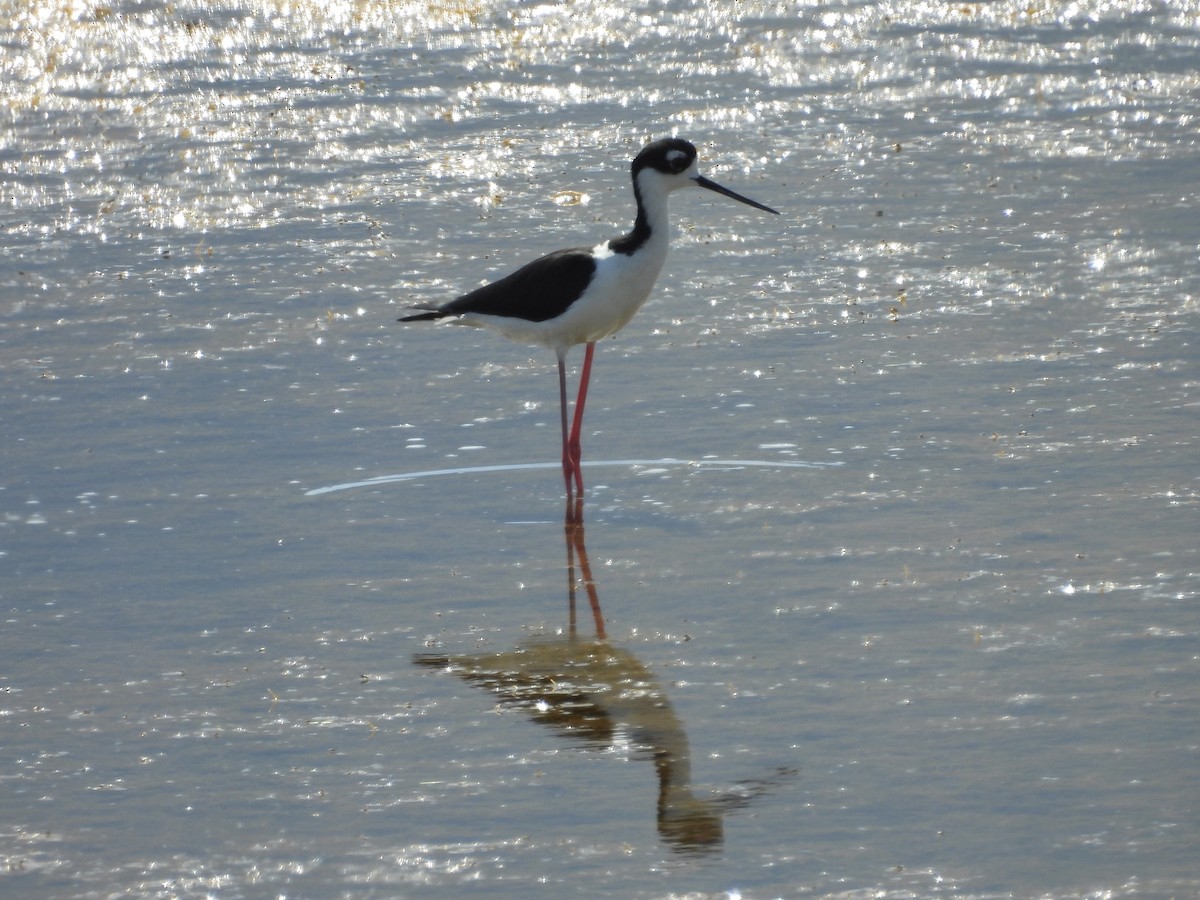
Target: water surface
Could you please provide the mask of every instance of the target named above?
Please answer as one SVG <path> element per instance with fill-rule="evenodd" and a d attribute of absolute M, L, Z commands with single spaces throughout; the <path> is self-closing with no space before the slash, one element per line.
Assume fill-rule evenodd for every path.
<path fill-rule="evenodd" d="M 5 750 L 0 886 L 6 897 L 507 896 L 1184 896 L 1197 893 L 1200 523 L 1196 464 L 1200 6 L 1193 2 L 961 3 L 358 4 L 0 2 L 0 449 L 0 744 Z M 697 142 L 708 175 L 785 213 L 773 218 L 698 191 L 672 197 L 677 240 L 654 298 L 623 333 L 599 347 L 585 430 L 586 531 L 564 525 L 553 358 L 475 330 L 396 325 L 408 302 L 445 300 L 540 253 L 620 233 L 632 217 L 627 162 L 645 141 L 674 132 Z"/>

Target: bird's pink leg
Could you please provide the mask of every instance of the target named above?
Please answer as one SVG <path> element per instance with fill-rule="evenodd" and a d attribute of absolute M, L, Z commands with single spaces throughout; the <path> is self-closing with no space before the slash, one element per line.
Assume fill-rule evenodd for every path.
<path fill-rule="evenodd" d="M 567 445 L 567 449 L 572 459 L 576 487 L 581 494 L 583 487 L 581 465 L 581 439 L 580 434 L 589 383 L 595 345 L 594 341 L 586 344 L 584 360 L 581 372 L 579 388 L 575 404 L 573 423 Z"/>
<path fill-rule="evenodd" d="M 570 451 L 568 425 L 568 406 L 566 382 L 565 354 L 560 353 L 558 357 L 558 370 L 560 394 L 560 405 L 563 451 L 562 460 L 565 484 L 569 503 L 572 495 L 572 477 L 575 467 Z"/>

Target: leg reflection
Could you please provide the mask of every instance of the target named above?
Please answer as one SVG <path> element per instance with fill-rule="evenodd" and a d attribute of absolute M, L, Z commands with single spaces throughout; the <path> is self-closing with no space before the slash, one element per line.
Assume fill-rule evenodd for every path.
<path fill-rule="evenodd" d="M 568 500 L 568 508 L 564 526 L 566 541 L 568 584 L 569 633 L 573 639 L 576 635 L 576 598 L 578 584 L 575 565 L 578 558 L 582 579 L 591 609 L 597 638 L 604 641 L 607 637 L 595 583 L 593 579 L 585 542 L 583 519 L 583 496 L 578 496 L 574 501 Z"/>

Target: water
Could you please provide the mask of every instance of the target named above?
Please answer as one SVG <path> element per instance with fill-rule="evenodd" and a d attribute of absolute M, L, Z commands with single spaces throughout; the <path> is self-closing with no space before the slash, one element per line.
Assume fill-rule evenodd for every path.
<path fill-rule="evenodd" d="M 331 3 L 0 4 L 0 405 L 0 746 L 4 746 L 0 886 L 6 897 L 506 896 L 1187 896 L 1198 892 L 1198 498 L 1196 445 L 1200 6 L 1193 2 L 448 5 Z M 697 142 L 709 176 L 785 212 L 773 218 L 698 192 L 673 197 L 677 239 L 654 299 L 619 337 L 600 346 L 585 431 L 586 532 L 563 526 L 553 359 L 480 332 L 396 325 L 407 302 L 444 300 L 543 251 L 615 234 L 629 225 L 628 160 L 645 141 L 671 132 Z"/>

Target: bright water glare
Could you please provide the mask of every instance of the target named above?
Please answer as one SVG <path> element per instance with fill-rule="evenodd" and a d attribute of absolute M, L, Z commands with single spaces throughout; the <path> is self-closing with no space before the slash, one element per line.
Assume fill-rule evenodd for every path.
<path fill-rule="evenodd" d="M 541 3 L 264 0 L 0 0 L 0 810 L 0 891 L 6 898 L 535 896 L 692 897 L 1179 897 L 1200 894 L 1200 571 L 1197 396 L 1200 383 L 1200 3 L 1192 0 Z M 633 221 L 628 162 L 646 141 L 674 133 L 695 142 L 707 176 L 783 212 L 772 217 L 700 190 L 673 195 L 674 247 L 653 299 L 621 334 L 599 346 L 584 431 L 585 526 L 564 522 L 554 357 L 472 329 L 399 326 L 409 302 L 442 302 L 547 251 L 617 235 Z"/>

